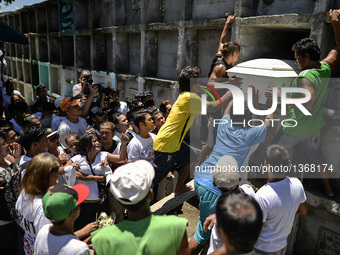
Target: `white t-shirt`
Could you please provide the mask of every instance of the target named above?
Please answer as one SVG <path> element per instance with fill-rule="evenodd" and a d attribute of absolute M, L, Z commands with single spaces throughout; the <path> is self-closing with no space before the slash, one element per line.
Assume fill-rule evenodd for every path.
<path fill-rule="evenodd" d="M 260 188 L 257 192 L 255 197 L 263 212 L 263 220 L 264 224 L 259 237 L 255 245 L 256 249 L 267 252 L 275 252 L 283 248 L 287 245 L 287 238 L 290 233 L 295 216 L 300 204 L 306 202 L 306 197 L 303 186 L 299 179 L 295 178 L 287 177 L 285 179 L 277 182 L 270 182 Z"/>
<path fill-rule="evenodd" d="M 77 123 L 74 123 L 67 119 L 67 118 L 61 122 L 58 129 L 59 133 L 59 140 L 60 144 L 63 148 L 67 148 L 67 146 L 65 140 L 65 136 L 71 131 L 78 133 L 81 137 L 84 133 L 85 134 L 87 127 L 87 123 L 85 119 L 80 117 L 79 117 Z"/>
<path fill-rule="evenodd" d="M 93 172 L 97 175 L 101 175 L 106 177 L 110 174 L 112 174 L 112 171 L 110 167 L 105 165 L 100 166 L 101 161 L 103 160 L 107 160 L 109 158 L 107 157 L 108 153 L 106 152 L 102 152 L 102 151 L 97 153 L 95 160 L 93 164 L 91 164 Z M 86 200 L 95 200 L 99 199 L 99 194 L 97 181 L 85 181 L 79 180 L 77 179 L 75 184 L 82 184 L 86 185 L 89 189 L 90 193 Z M 86 161 L 86 156 L 84 155 L 77 155 L 72 158 L 71 157 L 72 162 L 76 162 L 80 163 L 80 167 L 79 172 L 89 175 L 93 175 L 93 174 L 87 162 Z M 74 170 L 70 171 L 75 171 L 72 166 L 68 166 L 64 168 L 66 172 L 70 168 Z"/>
<path fill-rule="evenodd" d="M 216 226 L 216 221 L 212 229 L 210 239 L 210 243 L 209 248 L 207 253 L 208 255 L 210 254 L 219 248 L 223 245 L 223 242 L 220 240 Z M 254 198 L 255 198 L 255 193 L 253 189 L 250 185 L 246 184 L 240 186 L 244 193 Z"/>
<path fill-rule="evenodd" d="M 129 111 L 129 109 L 126 103 L 127 102 L 120 101 L 120 107 L 116 110 L 121 113 L 125 116 L 126 116 Z"/>
<path fill-rule="evenodd" d="M 25 254 L 30 254 L 30 255 L 34 253 L 34 244 L 38 233 L 41 228 L 45 225 L 51 225 L 51 222 L 45 217 L 43 209 L 42 200 L 42 196 L 40 195 L 33 198 L 31 194 L 26 194 L 24 189 L 20 194 L 16 203 L 16 208 L 18 216 L 18 223 L 25 232 L 24 237 L 24 248 Z"/>
<path fill-rule="evenodd" d="M 127 147 L 127 151 L 128 159 L 129 162 L 133 162 L 142 159 L 142 160 L 146 160 L 152 163 L 154 159 L 154 153 L 153 146 L 154 140 L 156 136 L 155 134 L 150 133 L 150 137 L 145 139 L 145 138 L 140 137 L 137 133 L 134 138 L 134 139 L 131 140 Z"/>
<path fill-rule="evenodd" d="M 33 159 L 25 155 L 24 156 L 20 158 L 19 165 L 20 166 L 27 162 L 31 161 Z M 22 180 L 25 174 L 26 170 L 26 168 L 24 169 L 22 169 L 21 176 L 21 180 Z"/>
<path fill-rule="evenodd" d="M 69 235 L 56 236 L 50 233 L 49 228 L 50 230 L 50 225 L 46 225 L 41 228 L 36 238 L 36 241 L 34 246 L 34 250 L 35 254 L 40 255 L 91 255 L 87 244 L 81 241 L 75 235 L 67 234 Z"/>

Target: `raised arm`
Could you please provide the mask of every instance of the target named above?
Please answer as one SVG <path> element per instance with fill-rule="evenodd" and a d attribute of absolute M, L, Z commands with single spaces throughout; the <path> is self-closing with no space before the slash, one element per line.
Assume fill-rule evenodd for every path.
<path fill-rule="evenodd" d="M 330 10 L 329 13 L 335 36 L 335 38 L 337 46 L 329 52 L 329 53 L 325 59 L 322 60 L 326 62 L 330 65 L 330 66 L 332 70 L 333 70 L 335 63 L 338 61 L 340 52 L 339 50 L 340 44 L 340 22 L 339 24 L 340 16 L 340 10 Z"/>
<path fill-rule="evenodd" d="M 221 108 L 222 106 L 223 105 L 225 105 L 228 101 L 232 99 L 232 94 L 230 90 L 228 90 L 221 98 L 222 105 L 221 104 L 219 100 L 216 101 L 216 105 L 214 101 L 210 101 L 207 110 L 209 112 L 214 112 Z"/>
<path fill-rule="evenodd" d="M 124 134 L 122 134 L 121 139 L 121 144 L 120 153 L 119 155 L 108 153 L 108 162 L 111 163 L 120 163 L 124 162 L 127 163 L 127 144 L 129 140 L 129 138 Z"/>
<path fill-rule="evenodd" d="M 221 54 L 221 51 L 223 47 L 223 44 L 227 42 L 228 32 L 228 31 L 230 24 L 232 24 L 236 16 L 236 14 L 229 16 L 228 17 L 224 27 L 220 38 L 219 45 L 218 49 L 216 54 Z"/>

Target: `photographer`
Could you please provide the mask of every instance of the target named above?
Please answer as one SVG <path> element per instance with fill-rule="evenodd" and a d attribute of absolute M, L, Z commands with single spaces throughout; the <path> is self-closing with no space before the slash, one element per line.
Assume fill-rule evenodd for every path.
<path fill-rule="evenodd" d="M 74 97 L 79 94 L 86 94 L 88 97 L 90 93 L 89 84 L 93 85 L 92 75 L 90 71 L 88 70 L 83 70 L 81 73 L 79 80 L 81 82 L 73 86 L 73 91 L 72 89 L 73 94 L 73 98 Z"/>
<path fill-rule="evenodd" d="M 126 116 L 129 110 L 127 103 L 119 100 L 119 89 L 115 88 L 113 88 L 112 91 L 112 97 L 111 106 L 114 111 L 118 111 L 119 112 Z"/>

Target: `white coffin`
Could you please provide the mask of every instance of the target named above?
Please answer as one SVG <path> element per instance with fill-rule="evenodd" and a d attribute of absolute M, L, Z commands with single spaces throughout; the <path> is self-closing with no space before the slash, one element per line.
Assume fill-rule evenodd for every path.
<path fill-rule="evenodd" d="M 249 84 L 253 84 L 257 88 L 259 89 L 259 104 L 266 104 L 266 97 L 264 96 L 264 92 L 267 88 L 289 86 L 294 80 L 297 76 L 299 72 L 295 61 L 291 60 L 269 59 L 262 58 L 248 61 L 238 64 L 232 68 L 227 71 L 229 76 L 230 77 L 234 76 L 242 78 L 242 82 L 241 89 L 243 90 L 246 100 L 247 98 L 247 94 Z"/>

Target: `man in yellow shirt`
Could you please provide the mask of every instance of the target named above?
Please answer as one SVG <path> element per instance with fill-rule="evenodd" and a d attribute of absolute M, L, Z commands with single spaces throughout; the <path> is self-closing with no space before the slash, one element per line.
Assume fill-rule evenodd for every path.
<path fill-rule="evenodd" d="M 154 184 L 158 184 L 172 169 L 176 162 L 181 168 L 179 175 L 178 182 L 175 191 L 175 195 L 179 194 L 188 190 L 190 188 L 184 186 L 184 182 L 192 166 L 197 159 L 195 154 L 186 143 L 183 142 L 184 137 L 190 128 L 197 114 L 201 114 L 201 98 L 195 93 L 198 93 L 200 85 L 199 78 L 201 71 L 198 67 L 187 66 L 179 73 L 178 80 L 181 93 L 174 104 L 166 121 L 159 131 L 154 142 L 155 159 L 154 160 L 155 175 Z M 219 109 L 221 106 L 220 102 L 216 103 L 212 101 L 207 103 L 207 111 L 213 112 Z M 229 91 L 221 97 L 222 105 L 231 98 L 231 92 Z M 192 157 L 190 161 L 190 156 Z"/>

